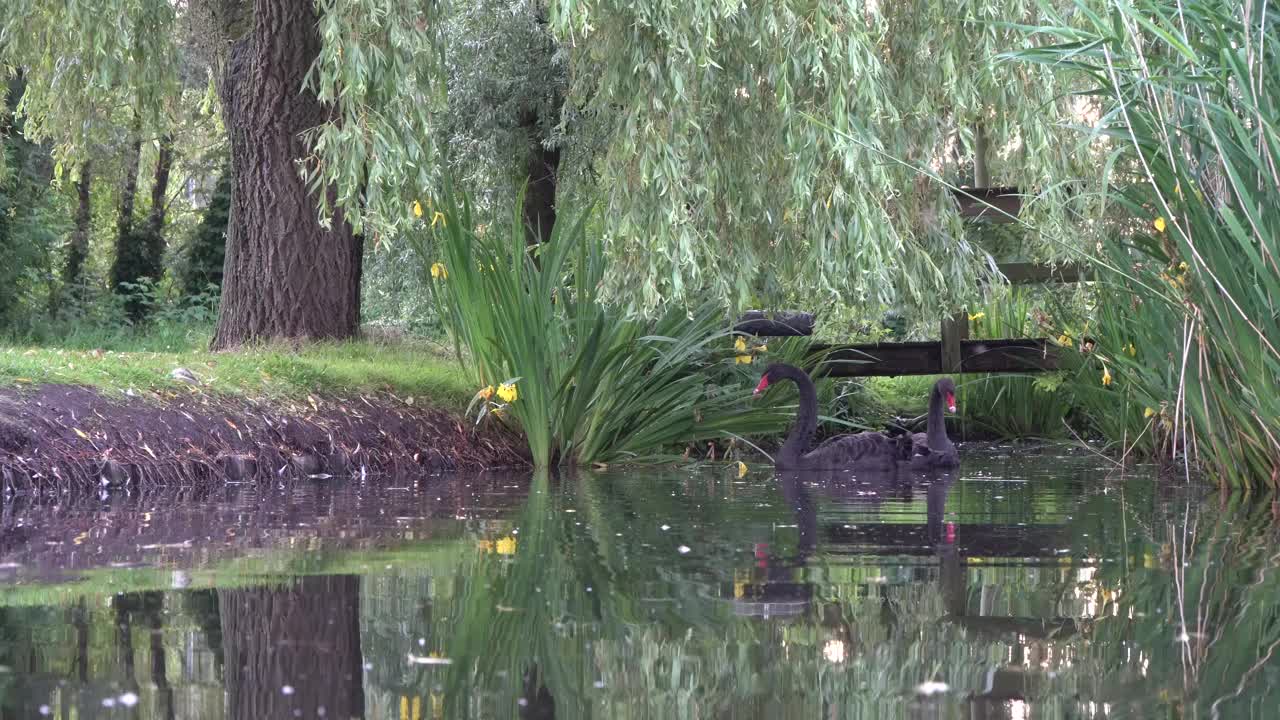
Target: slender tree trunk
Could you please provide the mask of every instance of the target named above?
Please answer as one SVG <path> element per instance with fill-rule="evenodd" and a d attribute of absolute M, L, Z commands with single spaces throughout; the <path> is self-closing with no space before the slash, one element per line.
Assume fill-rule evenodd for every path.
<path fill-rule="evenodd" d="M 134 208 L 137 191 L 137 182 L 141 149 L 140 121 L 135 120 L 124 158 L 124 172 L 122 180 L 117 225 L 116 254 L 112 267 L 112 286 L 118 292 L 122 292 L 124 283 L 136 282 L 138 276 L 133 273 L 130 248 L 132 237 Z"/>
<path fill-rule="evenodd" d="M 535 112 L 527 111 L 522 116 L 520 122 L 529 138 L 529 155 L 526 169 L 527 177 L 523 208 L 527 244 L 531 245 L 541 243 L 549 238 L 556 221 L 556 198 L 560 153 L 559 149 L 547 148 L 544 142 L 546 134 L 542 129 Z"/>
<path fill-rule="evenodd" d="M 85 161 L 81 166 L 79 179 L 75 184 L 78 201 L 74 221 L 74 228 L 71 235 L 63 275 L 64 284 L 73 290 L 81 282 L 84 263 L 88 256 L 91 215 L 91 198 L 90 194 L 92 167 L 91 161 Z"/>
<path fill-rule="evenodd" d="M 359 579 L 354 576 L 308 576 L 287 588 L 256 588 L 218 591 L 226 663 L 225 676 L 230 718 L 275 718 L 306 717 L 354 718 L 364 716 L 363 671 L 359 627 Z"/>
<path fill-rule="evenodd" d="M 146 230 L 149 236 L 158 239 L 161 243 L 155 255 L 158 259 L 163 251 L 163 228 L 167 211 L 167 196 L 172 166 L 174 158 L 173 139 L 172 135 L 165 135 L 160 140 L 158 157 L 151 192 L 151 206 L 147 222 Z"/>
<path fill-rule="evenodd" d="M 317 199 L 300 179 L 296 162 L 311 152 L 299 135 L 325 121 L 327 111 L 312 92 L 303 89 L 304 77 L 321 48 L 314 0 L 254 0 L 251 16 L 244 10 L 228 12 L 224 31 L 232 41 L 220 90 L 231 144 L 233 185 L 219 322 L 212 347 L 222 349 L 263 340 L 345 338 L 355 335 L 359 319 L 359 293 L 363 244 L 338 211 L 327 230 L 317 218 Z"/>

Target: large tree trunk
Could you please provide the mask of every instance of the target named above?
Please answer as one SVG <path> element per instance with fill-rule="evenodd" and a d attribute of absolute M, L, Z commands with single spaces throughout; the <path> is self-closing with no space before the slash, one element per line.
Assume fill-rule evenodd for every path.
<path fill-rule="evenodd" d="M 174 155 L 173 145 L 174 141 L 172 135 L 165 135 L 160 140 L 158 157 L 151 192 L 151 205 L 146 228 L 149 237 L 157 239 L 160 243 L 157 248 L 153 248 L 158 259 L 163 253 L 163 227 L 167 212 L 167 195 Z"/>
<path fill-rule="evenodd" d="M 296 162 L 310 153 L 299 134 L 326 121 L 326 108 L 303 85 L 305 75 L 318 54 L 320 46 L 314 0 L 254 0 L 251 17 L 244 13 L 229 12 L 225 31 L 232 41 L 221 89 L 231 148 L 233 185 L 220 316 L 212 347 L 222 349 L 263 340 L 345 338 L 354 335 L 358 326 L 362 243 L 338 211 L 327 231 L 317 217 L 317 200 L 300 178 Z"/>
<path fill-rule="evenodd" d="M 91 215 L 91 198 L 90 193 L 92 165 L 91 161 L 86 161 L 81 165 L 79 179 L 75 184 L 78 201 L 74 221 L 74 228 L 71 235 L 63 275 L 64 284 L 74 292 L 82 277 L 84 263 L 88 256 Z"/>
<path fill-rule="evenodd" d="M 363 672 L 359 627 L 359 579 L 354 576 L 308 576 L 288 588 L 258 588 L 218 591 L 226 663 L 225 676 L 230 718 L 272 718 L 309 717 L 351 718 L 364 717 Z"/>

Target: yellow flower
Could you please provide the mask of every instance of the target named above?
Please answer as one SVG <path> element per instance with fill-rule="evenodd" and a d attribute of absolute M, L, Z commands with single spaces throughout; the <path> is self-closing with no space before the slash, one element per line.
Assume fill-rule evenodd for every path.
<path fill-rule="evenodd" d="M 735 358 L 735 364 L 751 364 L 753 360 L 753 355 L 736 355 Z"/>
<path fill-rule="evenodd" d="M 1104 366 L 1104 370 L 1101 379 L 1102 384 L 1105 386 L 1110 386 L 1112 383 L 1112 375 L 1110 374 L 1109 369 Z"/>
<path fill-rule="evenodd" d="M 430 271 L 433 279 L 447 279 L 448 273 L 444 264 L 437 262 L 432 265 Z"/>
<path fill-rule="evenodd" d="M 1126 350 L 1131 356 L 1136 357 L 1136 348 L 1134 344 L 1130 343 L 1126 349 Z"/>
<path fill-rule="evenodd" d="M 512 555 L 516 552 L 517 544 L 517 540 L 513 537 L 504 537 L 496 541 L 496 552 L 501 555 Z"/>
<path fill-rule="evenodd" d="M 1160 216 L 1153 221 L 1153 225 L 1156 231 L 1161 233 L 1165 232 L 1167 226 L 1164 218 Z"/>
<path fill-rule="evenodd" d="M 734 344 L 735 350 L 741 353 L 746 351 L 747 347 L 745 339 L 741 337 L 737 337 Z"/>
<path fill-rule="evenodd" d="M 1150 407 L 1146 407 L 1144 411 L 1144 418 L 1149 418 L 1153 417 L 1156 413 L 1154 409 Z"/>
<path fill-rule="evenodd" d="M 518 395 L 517 389 L 515 383 L 503 383 L 497 388 L 496 393 L 501 400 L 508 403 L 513 402 L 517 399 Z"/>
<path fill-rule="evenodd" d="M 1189 268 L 1189 264 L 1184 261 L 1178 265 L 1180 272 L 1186 272 Z"/>
<path fill-rule="evenodd" d="M 767 353 L 768 349 L 766 344 L 762 344 L 757 347 L 755 351 L 757 353 Z"/>
<path fill-rule="evenodd" d="M 748 468 L 746 464 L 740 461 L 737 464 L 737 478 L 741 479 L 747 474 Z"/>
<path fill-rule="evenodd" d="M 970 322 L 975 321 L 983 319 L 985 316 L 985 312 L 977 312 L 979 313 L 967 315 Z"/>
<path fill-rule="evenodd" d="M 431 227 L 435 227 L 438 221 L 443 225 L 447 226 L 447 222 L 443 213 L 436 211 L 433 214 L 431 223 Z"/>
<path fill-rule="evenodd" d="M 1066 346 L 1072 345 L 1072 338 L 1068 333 L 1064 333 L 1059 336 L 1058 340 L 1058 344 Z"/>
<path fill-rule="evenodd" d="M 415 217 L 421 218 L 423 214 L 423 210 L 422 206 L 420 202 L 415 200 L 412 207 L 412 211 Z"/>
<path fill-rule="evenodd" d="M 480 390 L 477 394 L 480 397 L 486 400 L 490 399 L 494 393 L 495 389 L 493 385 L 489 385 Z"/>

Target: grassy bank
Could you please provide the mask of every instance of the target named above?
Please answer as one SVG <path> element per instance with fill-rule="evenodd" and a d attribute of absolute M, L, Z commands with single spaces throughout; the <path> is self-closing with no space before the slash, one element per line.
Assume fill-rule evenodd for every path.
<path fill-rule="evenodd" d="M 300 348 L 270 347 L 234 352 L 211 353 L 195 342 L 170 344 L 171 349 L 155 350 L 155 338 L 141 337 L 117 344 L 117 349 L 48 347 L 0 344 L 0 387 L 19 387 L 52 384 L 82 385 L 106 391 L 143 393 L 198 387 L 175 379 L 172 374 L 177 368 L 187 369 L 198 381 L 199 388 L 212 394 L 258 400 L 305 399 L 309 394 L 350 395 L 368 392 L 385 392 L 447 410 L 462 411 L 476 391 L 466 374 L 442 347 L 421 341 L 357 341 L 306 345 Z"/>

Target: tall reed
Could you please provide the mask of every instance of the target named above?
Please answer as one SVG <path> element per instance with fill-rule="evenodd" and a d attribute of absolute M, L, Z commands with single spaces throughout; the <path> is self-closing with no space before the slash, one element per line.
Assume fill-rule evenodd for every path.
<path fill-rule="evenodd" d="M 1112 151 L 1104 166 L 1111 195 L 1131 220 L 1100 245 L 1100 295 L 1092 328 L 1097 343 L 1088 357 L 1094 380 L 1081 388 L 1079 399 L 1094 406 L 1094 420 L 1108 437 L 1175 460 L 1187 470 L 1197 463 L 1231 486 L 1280 485 L 1280 265 L 1280 157 L 1280 36 L 1276 31 L 1280 10 L 1274 4 L 1220 0 L 1112 0 L 1103 14 L 1080 2 L 1075 17 L 1034 31 L 1051 34 L 1057 43 L 1014 54 L 1022 60 L 1041 62 L 1091 78 L 1105 104 L 1099 133 Z"/>
<path fill-rule="evenodd" d="M 534 465 L 634 462 L 664 458 L 678 444 L 725 437 L 778 431 L 789 417 L 771 404 L 751 402 L 750 372 L 736 358 L 751 358 L 750 350 L 737 351 L 722 309 L 709 303 L 691 310 L 676 305 L 655 321 L 642 320 L 602 301 L 599 292 L 607 267 L 601 243 L 585 231 L 586 213 L 570 219 L 563 211 L 547 243 L 527 245 L 519 203 L 506 223 L 478 224 L 469 201 L 447 183 L 436 205 L 430 206 L 429 232 L 414 241 L 424 267 L 430 275 L 442 318 L 482 388 L 476 399 L 482 415 L 494 411 L 515 420 L 527 438 Z M 725 373 L 737 374 L 725 385 Z"/>

